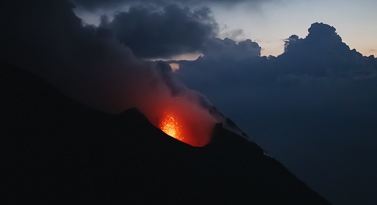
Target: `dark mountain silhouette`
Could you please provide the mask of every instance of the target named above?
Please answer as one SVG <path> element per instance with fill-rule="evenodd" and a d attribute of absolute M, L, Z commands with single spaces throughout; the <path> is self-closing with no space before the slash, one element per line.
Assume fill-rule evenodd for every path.
<path fill-rule="evenodd" d="M 170 137 L 154 126 L 137 109 L 130 109 L 118 115 L 105 114 L 80 104 L 64 96 L 56 89 L 34 75 L 6 64 L 1 63 L 1 106 L 2 114 L 1 143 L 2 173 L 1 185 L 5 190 L 2 204 L 87 204 L 91 203 L 116 204 L 234 204 L 330 204 L 293 175 L 279 162 L 263 154 L 263 150 L 255 144 L 217 124 L 214 130 L 212 142 L 204 147 L 193 147 Z"/>

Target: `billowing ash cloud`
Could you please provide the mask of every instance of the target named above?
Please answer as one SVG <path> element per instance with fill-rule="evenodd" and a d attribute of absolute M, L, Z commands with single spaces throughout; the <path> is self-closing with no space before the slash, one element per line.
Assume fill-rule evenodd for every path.
<path fill-rule="evenodd" d="M 374 193 L 375 188 L 377 167 L 373 162 L 377 160 L 377 140 L 376 136 L 377 130 L 377 59 L 373 56 L 365 57 L 345 44 L 337 33 L 334 27 L 321 23 L 315 23 L 310 26 L 308 37 L 303 38 L 293 35 L 286 39 L 285 52 L 277 57 L 258 57 L 256 43 L 248 43 L 253 48 L 249 55 L 237 55 L 238 46 L 230 40 L 215 40 L 218 44 L 208 44 L 211 49 L 207 49 L 203 56 L 194 61 L 181 61 L 179 73 L 188 86 L 204 93 L 219 109 L 233 120 L 257 142 L 313 188 L 335 204 L 358 204 L 362 198 L 364 203 L 373 204 L 377 199 Z"/>
<path fill-rule="evenodd" d="M 81 20 L 75 16 L 71 9 L 72 5 L 64 1 L 46 1 L 35 3 L 29 2 L 22 6 L 17 2 L 10 1 L 1 8 L 1 26 L 6 29 L 2 33 L 0 52 L 0 59 L 28 70 L 40 76 L 58 88 L 67 95 L 94 108 L 110 113 L 118 113 L 132 107 L 136 107 L 147 116 L 154 125 L 158 126 L 165 114 L 173 114 L 181 124 L 187 136 L 198 136 L 188 139 L 188 143 L 197 146 L 202 146 L 209 142 L 209 137 L 216 120 L 209 113 L 211 106 L 205 98 L 194 91 L 188 89 L 176 79 L 168 64 L 140 60 L 134 56 L 131 49 L 121 44 L 116 38 L 112 31 L 101 28 L 87 27 L 83 26 Z"/>
<path fill-rule="evenodd" d="M 111 29 L 115 34 L 117 38 L 122 43 L 131 48 L 136 56 L 146 58 L 167 58 L 176 55 L 201 51 L 204 42 L 209 39 L 217 35 L 217 25 L 213 19 L 209 9 L 204 8 L 193 11 L 187 8 L 182 8 L 176 5 L 168 5 L 161 7 L 151 7 L 133 6 L 128 11 L 117 13 L 112 21 L 108 22 L 107 18 L 103 17 L 100 27 Z"/>
<path fill-rule="evenodd" d="M 329 77 L 329 75 L 354 77 L 361 76 L 365 68 L 372 73 L 364 72 L 364 76 L 373 75 L 374 71 L 371 67 L 364 66 L 366 59 L 362 57 L 362 55 L 355 50 L 351 50 L 342 40 L 340 36 L 336 34 L 334 27 L 321 23 L 315 23 L 310 27 L 308 36 L 304 39 L 300 39 L 294 35 L 286 40 L 285 51 L 278 59 L 280 66 L 284 66 L 286 74 L 306 74 L 312 76 L 324 76 Z M 291 64 L 292 61 L 296 63 Z"/>

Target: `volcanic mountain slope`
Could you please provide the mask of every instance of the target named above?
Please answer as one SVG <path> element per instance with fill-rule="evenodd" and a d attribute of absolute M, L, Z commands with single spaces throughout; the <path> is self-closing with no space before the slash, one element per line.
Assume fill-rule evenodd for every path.
<path fill-rule="evenodd" d="M 130 109 L 118 115 L 105 114 L 75 102 L 64 96 L 57 90 L 32 74 L 2 63 L 1 67 L 1 107 L 2 111 L 1 146 L 2 175 L 1 184 L 4 190 L 1 204 L 76 204 L 91 203 L 114 204 L 250 204 L 331 204 L 309 188 L 277 161 L 263 154 L 263 149 L 217 124 L 214 129 L 212 142 L 204 147 L 193 147 L 170 137 L 154 126 L 137 109 Z"/>

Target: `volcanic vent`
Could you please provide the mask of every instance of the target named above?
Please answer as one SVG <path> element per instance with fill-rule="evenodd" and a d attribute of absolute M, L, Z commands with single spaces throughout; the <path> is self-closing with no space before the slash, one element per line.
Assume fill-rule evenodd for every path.
<path fill-rule="evenodd" d="M 168 114 L 165 112 L 164 111 L 165 116 L 162 120 L 159 127 L 161 130 L 170 136 L 174 138 L 184 142 L 184 139 L 186 138 L 183 137 L 181 132 L 182 126 L 179 122 L 177 118 L 172 114 Z"/>

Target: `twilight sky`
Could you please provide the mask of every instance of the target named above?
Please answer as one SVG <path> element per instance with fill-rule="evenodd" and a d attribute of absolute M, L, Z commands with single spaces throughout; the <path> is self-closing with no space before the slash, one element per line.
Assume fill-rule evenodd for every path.
<path fill-rule="evenodd" d="M 371 0 L 361 0 L 359 1 L 349 0 L 282 0 L 264 3 L 258 8 L 254 10 L 249 7 L 241 5 L 229 10 L 228 8 L 218 7 L 214 8 L 214 13 L 220 24 L 228 25 L 229 29 L 236 29 L 240 28 L 244 30 L 244 38 L 250 38 L 258 43 L 263 48 L 262 55 L 277 55 L 283 52 L 282 39 L 287 38 L 292 33 L 304 38 L 307 34 L 307 26 L 314 22 L 321 22 L 329 24 L 335 27 L 338 33 L 349 46 L 356 49 L 364 55 L 377 55 L 377 25 L 376 27 L 377 14 L 374 9 L 377 8 L 377 1 Z"/>
<path fill-rule="evenodd" d="M 365 56 L 373 55 L 377 56 L 377 26 L 374 25 L 377 18 L 377 14 L 374 9 L 377 8 L 377 1 L 371 0 L 362 0 L 358 1 L 348 0 L 285 0 L 251 1 L 246 0 L 227 3 L 227 1 L 207 1 L 199 3 L 195 0 L 185 4 L 195 8 L 202 6 L 206 6 L 210 8 L 219 27 L 219 33 L 218 37 L 223 38 L 228 37 L 237 41 L 250 39 L 258 43 L 262 48 L 261 55 L 267 56 L 272 55 L 277 56 L 284 52 L 284 40 L 293 34 L 304 37 L 308 34 L 307 29 L 312 22 L 322 22 L 334 26 L 337 30 L 337 32 L 350 47 L 352 49 L 354 48 Z M 80 5 L 75 12 L 87 22 L 93 24 L 98 24 L 100 15 L 105 13 L 111 16 L 111 11 L 118 10 L 126 10 L 127 6 L 119 6 L 115 7 L 101 5 L 100 9 L 83 9 Z M 189 59 L 195 58 L 199 55 L 177 57 Z M 118 0 L 118 4 L 124 5 L 119 2 L 130 2 Z"/>

